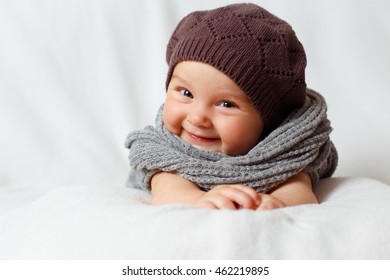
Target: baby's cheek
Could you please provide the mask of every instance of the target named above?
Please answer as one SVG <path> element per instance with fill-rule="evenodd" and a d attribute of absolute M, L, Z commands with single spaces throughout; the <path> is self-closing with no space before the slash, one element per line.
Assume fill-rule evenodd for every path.
<path fill-rule="evenodd" d="M 228 129 L 223 130 L 224 134 L 222 136 L 222 140 L 225 152 L 229 154 L 234 156 L 243 155 L 250 151 L 258 142 L 258 135 L 254 133 L 248 128 L 244 126 L 236 126 L 236 127 Z"/>
<path fill-rule="evenodd" d="M 164 125 L 170 132 L 174 134 L 179 135 L 179 134 L 181 130 L 181 122 L 178 113 L 176 110 L 172 110 L 168 105 L 168 107 L 164 107 L 163 114 L 163 119 Z"/>
<path fill-rule="evenodd" d="M 221 137 L 222 143 L 225 151 L 224 152 L 231 155 L 238 155 L 241 151 L 242 141 L 245 136 L 236 129 L 232 128 L 226 128 L 228 129 L 224 129 L 222 135 L 220 135 Z"/>

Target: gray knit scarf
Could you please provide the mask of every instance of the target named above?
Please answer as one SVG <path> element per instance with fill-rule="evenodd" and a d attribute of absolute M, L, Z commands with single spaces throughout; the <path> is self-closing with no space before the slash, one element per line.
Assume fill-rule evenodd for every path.
<path fill-rule="evenodd" d="M 257 192 L 266 193 L 271 191 L 279 184 L 291 177 L 301 172 L 309 172 L 314 185 L 321 177 L 331 177 L 337 165 L 337 153 L 333 143 L 329 140 L 329 135 L 332 129 L 326 115 L 327 107 L 323 97 L 315 91 L 308 89 L 304 106 L 294 111 L 285 119 L 283 123 L 262 140 L 245 155 L 239 156 L 231 156 L 218 152 L 203 151 L 193 147 L 177 136 L 169 132 L 162 123 L 162 106 L 157 114 L 156 127 L 148 126 L 144 129 L 130 133 L 126 140 L 125 145 L 129 150 L 129 157 L 130 165 L 136 172 L 137 179 L 143 188 L 150 189 L 150 183 L 152 176 L 161 171 L 173 172 L 195 183 L 202 189 L 207 191 L 219 184 L 242 184 L 254 188 Z"/>

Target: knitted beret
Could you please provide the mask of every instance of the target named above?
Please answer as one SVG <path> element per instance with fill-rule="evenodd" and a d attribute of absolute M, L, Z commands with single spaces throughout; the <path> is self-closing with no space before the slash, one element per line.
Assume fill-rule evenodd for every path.
<path fill-rule="evenodd" d="M 294 109 L 303 105 L 306 94 L 305 72 L 306 62 L 306 56 L 302 45 L 297 38 L 291 26 L 261 7 L 254 4 L 234 4 L 212 10 L 192 12 L 181 20 L 172 35 L 167 46 L 166 58 L 169 68 L 166 83 L 167 89 L 171 78 L 174 68 L 180 61 L 193 60 L 207 63 L 221 71 L 233 80 L 245 93 L 252 104 L 256 108 L 263 118 L 266 130 L 270 131 L 277 127 L 287 114 Z"/>

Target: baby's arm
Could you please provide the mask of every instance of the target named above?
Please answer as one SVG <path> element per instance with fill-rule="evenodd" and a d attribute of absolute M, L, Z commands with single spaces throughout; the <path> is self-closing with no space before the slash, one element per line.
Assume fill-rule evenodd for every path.
<path fill-rule="evenodd" d="M 199 207 L 219 209 L 237 209 L 241 208 L 262 210 L 280 208 L 303 204 L 314 204 L 318 203 L 313 191 L 310 177 L 307 173 L 300 173 L 290 178 L 269 194 L 259 194 L 251 188 L 241 185 L 220 185 L 207 192 L 201 190 L 197 185 L 186 179 L 174 173 L 160 172 L 153 176 L 151 183 L 152 201 L 152 205 L 173 204 L 191 204 Z"/>
<path fill-rule="evenodd" d="M 260 203 L 260 196 L 251 188 L 240 185 L 220 185 L 207 192 L 201 190 L 197 185 L 186 179 L 181 177 L 177 174 L 165 172 L 161 172 L 153 176 L 151 183 L 152 201 L 152 205 L 171 204 L 177 203 L 184 204 L 189 204 L 204 208 L 223 209 L 235 209 L 239 208 L 256 209 Z"/>
<path fill-rule="evenodd" d="M 312 185 L 310 176 L 306 173 L 302 172 L 292 177 L 283 183 L 276 189 L 269 194 L 261 194 L 262 201 L 258 209 L 259 210 L 271 209 L 304 204 L 317 204 L 318 202 L 312 190 Z"/>

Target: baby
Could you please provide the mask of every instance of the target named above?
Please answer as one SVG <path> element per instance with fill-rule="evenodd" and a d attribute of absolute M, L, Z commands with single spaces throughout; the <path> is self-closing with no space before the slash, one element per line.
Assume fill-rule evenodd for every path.
<path fill-rule="evenodd" d="M 303 204 L 318 203 L 313 191 L 313 186 L 320 178 L 331 176 L 337 164 L 337 153 L 329 137 L 331 128 L 326 116 L 326 104 L 319 94 L 306 88 L 304 71 L 306 66 L 305 52 L 290 25 L 255 4 L 235 4 L 208 11 L 194 12 L 185 17 L 178 25 L 171 37 L 167 49 L 167 60 L 169 67 L 166 85 L 167 90 L 165 102 L 158 114 L 155 128 L 150 126 L 143 130 L 130 133 L 125 144 L 130 150 L 129 160 L 141 185 L 152 192 L 152 204 L 189 204 L 201 207 L 217 209 L 244 209 L 263 210 Z"/>

